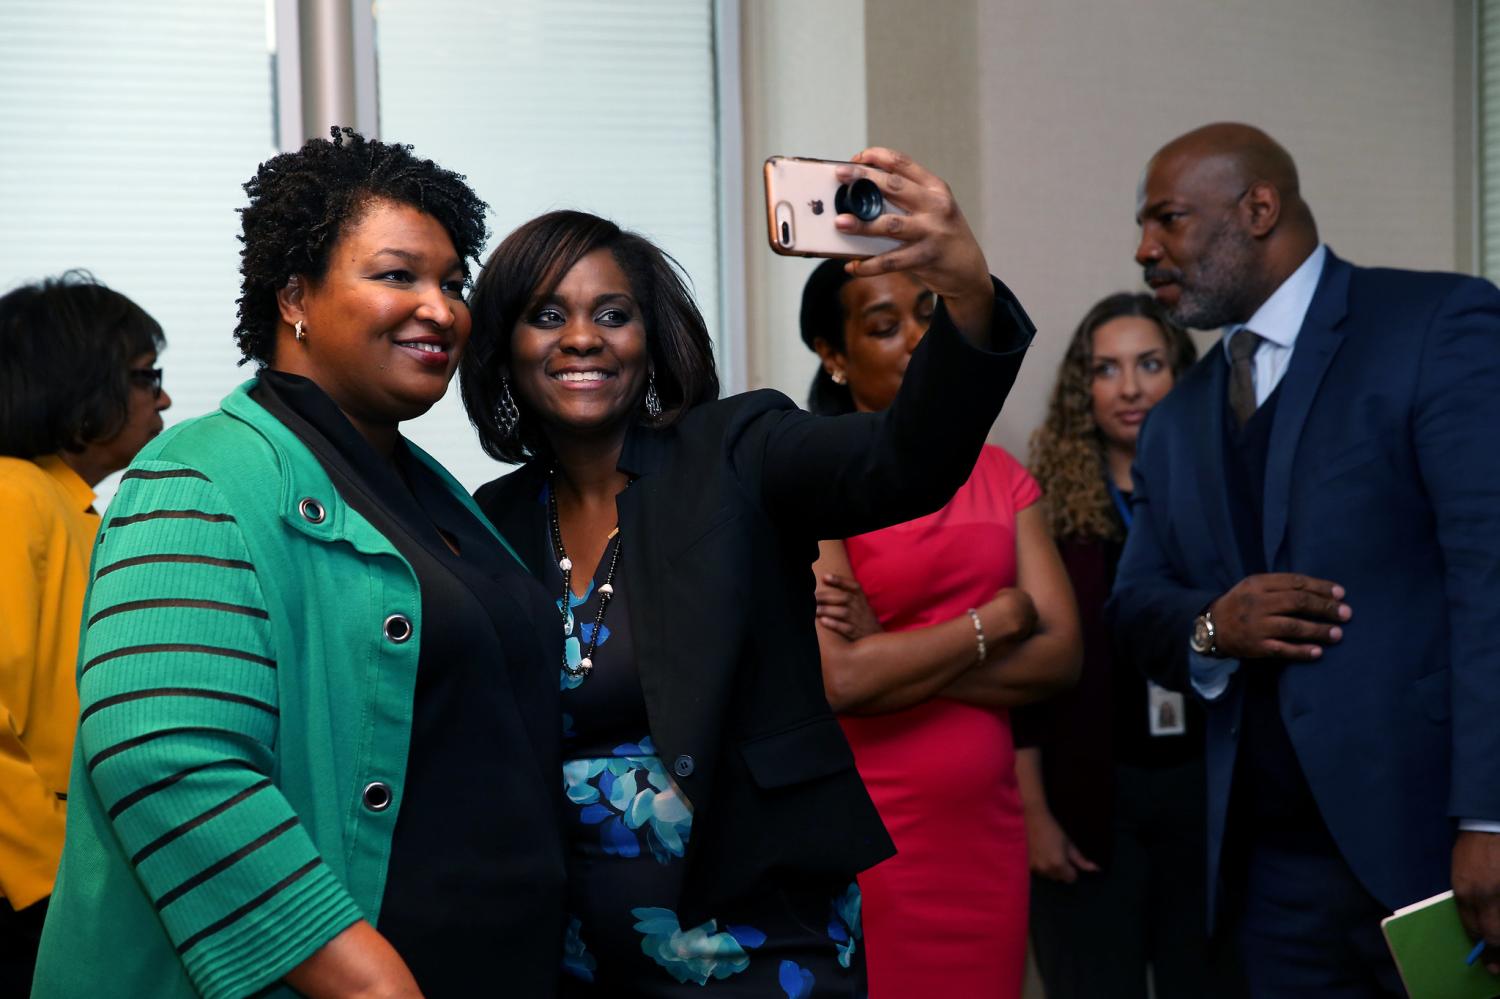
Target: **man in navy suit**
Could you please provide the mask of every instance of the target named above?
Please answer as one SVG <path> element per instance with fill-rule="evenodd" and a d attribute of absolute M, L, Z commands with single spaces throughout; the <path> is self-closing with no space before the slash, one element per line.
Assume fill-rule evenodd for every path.
<path fill-rule="evenodd" d="M 1180 136 L 1151 158 L 1138 195 L 1139 261 L 1157 297 L 1185 326 L 1225 330 L 1224 337 L 1151 413 L 1141 435 L 1135 472 L 1134 522 L 1118 572 L 1111 609 L 1122 651 L 1155 668 L 1157 682 L 1196 690 L 1207 703 L 1210 917 L 1236 938 L 1253 996 L 1404 996 L 1379 932 L 1379 920 L 1393 910 L 1453 887 L 1470 936 L 1487 940 L 1486 965 L 1500 974 L 1500 449 L 1500 292 L 1486 281 L 1457 275 L 1356 267 L 1323 246 L 1289 154 L 1263 132 L 1245 125 L 1216 124 Z"/>

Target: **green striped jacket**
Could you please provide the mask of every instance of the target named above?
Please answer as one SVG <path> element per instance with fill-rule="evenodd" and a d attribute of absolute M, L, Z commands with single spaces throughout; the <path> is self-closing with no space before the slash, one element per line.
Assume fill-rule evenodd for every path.
<path fill-rule="evenodd" d="M 126 473 L 97 538 L 79 662 L 80 718 L 64 853 L 39 956 L 34 995 L 43 999 L 85 996 L 244 996 L 266 988 L 358 918 L 378 918 L 392 835 L 401 803 L 422 624 L 417 576 L 388 540 L 341 500 L 316 458 L 292 433 L 248 396 L 249 381 L 225 399 L 219 412 L 175 426 L 145 448 Z M 417 453 L 483 522 L 468 496 L 429 456 Z"/>

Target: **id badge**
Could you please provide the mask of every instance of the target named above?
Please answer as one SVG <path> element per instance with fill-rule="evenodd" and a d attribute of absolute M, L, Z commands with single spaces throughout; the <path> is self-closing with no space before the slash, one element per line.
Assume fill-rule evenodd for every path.
<path fill-rule="evenodd" d="M 1150 735 L 1154 737 L 1183 735 L 1186 731 L 1185 700 L 1183 693 L 1168 690 L 1148 680 L 1148 725 Z"/>

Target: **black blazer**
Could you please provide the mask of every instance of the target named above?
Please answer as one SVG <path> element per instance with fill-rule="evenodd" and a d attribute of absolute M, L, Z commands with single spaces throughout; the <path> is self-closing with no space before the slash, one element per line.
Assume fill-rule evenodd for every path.
<path fill-rule="evenodd" d="M 818 539 L 856 535 L 940 509 L 967 478 L 1018 371 L 1035 326 L 999 282 L 990 352 L 974 348 L 958 334 L 941 305 L 911 361 L 896 402 L 883 413 L 826 418 L 809 415 L 780 393 L 763 389 L 695 407 L 669 428 L 632 427 L 617 467 L 635 478 L 617 500 L 622 541 L 621 584 L 630 594 L 630 621 L 653 741 L 695 811 L 679 914 L 691 926 L 775 878 L 845 882 L 894 852 L 824 695 L 814 621 L 812 563 Z M 539 459 L 479 489 L 475 499 L 530 566 L 546 561 L 545 508 L 536 501 L 548 470 Z"/>

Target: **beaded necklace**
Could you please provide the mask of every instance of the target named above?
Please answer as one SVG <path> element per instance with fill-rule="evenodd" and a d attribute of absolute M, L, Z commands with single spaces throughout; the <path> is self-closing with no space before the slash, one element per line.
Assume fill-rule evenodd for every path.
<path fill-rule="evenodd" d="M 619 560 L 621 544 L 618 525 L 610 533 L 607 540 L 613 540 L 614 544 L 604 582 L 598 589 L 599 601 L 591 637 L 582 657 L 576 667 L 569 664 L 565 644 L 562 659 L 562 669 L 571 677 L 587 677 L 593 667 L 593 659 L 601 634 L 603 621 L 614 594 L 613 580 Z M 560 603 L 565 639 L 570 615 L 572 598 L 571 581 L 573 565 L 566 552 L 562 539 L 556 494 L 555 476 L 548 486 L 548 501 L 551 535 L 563 581 L 562 595 Z"/>

